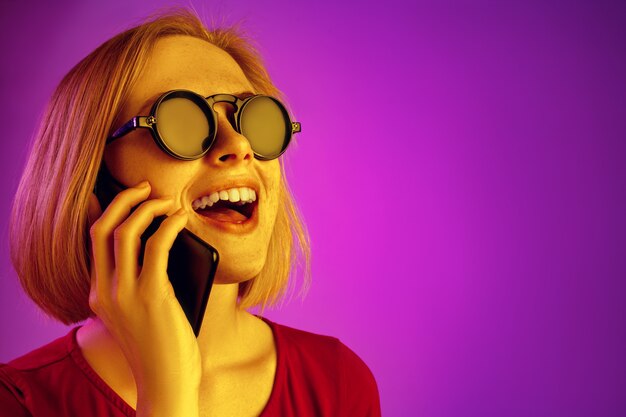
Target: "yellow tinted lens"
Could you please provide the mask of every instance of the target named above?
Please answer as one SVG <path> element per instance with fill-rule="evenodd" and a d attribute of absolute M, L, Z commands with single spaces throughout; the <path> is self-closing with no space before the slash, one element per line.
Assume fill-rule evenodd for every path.
<path fill-rule="evenodd" d="M 280 154 L 284 149 L 289 137 L 287 129 L 288 124 L 283 109 L 272 98 L 261 96 L 253 99 L 247 103 L 242 113 L 240 123 L 241 132 L 249 141 L 252 149 L 257 153 L 266 157 L 274 157 Z"/>
<path fill-rule="evenodd" d="M 189 99 L 184 97 L 173 97 L 160 103 L 156 113 L 157 129 L 160 136 L 167 147 L 176 154 L 191 157 L 200 155 L 210 143 L 207 139 L 210 133 L 210 128 L 209 121 L 203 110 L 196 103 Z"/>

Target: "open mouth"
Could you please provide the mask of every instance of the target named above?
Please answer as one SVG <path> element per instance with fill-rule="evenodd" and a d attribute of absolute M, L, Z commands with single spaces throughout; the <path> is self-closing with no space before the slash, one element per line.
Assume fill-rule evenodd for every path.
<path fill-rule="evenodd" d="M 213 193 L 213 194 L 194 200 L 192 206 L 195 212 L 202 216 L 219 222 L 240 223 L 246 222 L 252 217 L 257 206 L 256 193 L 250 189 L 238 188 L 240 189 L 231 189 Z"/>

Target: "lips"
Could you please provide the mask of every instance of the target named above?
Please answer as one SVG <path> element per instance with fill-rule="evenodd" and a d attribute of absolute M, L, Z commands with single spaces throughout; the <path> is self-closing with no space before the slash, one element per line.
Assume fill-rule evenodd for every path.
<path fill-rule="evenodd" d="M 205 224 L 213 228 L 217 228 L 229 232 L 243 232 L 252 230 L 258 222 L 258 191 L 260 184 L 251 176 L 230 176 L 215 180 L 213 184 L 205 185 L 193 192 L 194 197 L 191 206 L 198 218 Z"/>
<path fill-rule="evenodd" d="M 226 200 L 220 200 L 211 206 L 207 206 L 196 210 L 198 214 L 216 221 L 236 223 L 242 223 L 251 218 L 256 207 L 256 202 L 250 203 L 246 203 L 240 202 L 236 203 Z"/>
<path fill-rule="evenodd" d="M 195 199 L 192 203 L 192 206 L 197 213 L 205 217 L 218 221 L 224 222 L 241 223 L 251 218 L 257 203 L 256 191 L 247 187 L 233 188 L 211 193 L 210 195 Z"/>
<path fill-rule="evenodd" d="M 197 218 L 209 228 L 216 229 L 229 234 L 244 234 L 253 232 L 259 223 L 259 213 L 258 204 L 256 203 L 245 205 L 250 207 L 250 213 L 249 218 L 244 214 L 227 207 L 212 209 L 203 209 L 195 211 Z"/>

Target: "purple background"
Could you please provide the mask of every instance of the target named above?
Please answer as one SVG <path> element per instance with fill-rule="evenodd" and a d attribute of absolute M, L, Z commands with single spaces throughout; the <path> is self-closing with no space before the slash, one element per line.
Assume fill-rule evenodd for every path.
<path fill-rule="evenodd" d="M 284 91 L 305 130 L 287 156 L 290 183 L 310 229 L 313 243 L 313 285 L 308 297 L 267 314 L 279 322 L 311 331 L 338 336 L 367 362 L 378 380 L 384 416 L 625 416 L 626 407 L 626 5 L 622 2 L 500 2 L 494 1 L 341 3 L 314 0 L 306 3 L 251 1 L 193 2 L 201 13 L 219 15 L 229 22 L 244 19 L 249 32 L 257 39 L 275 81 Z M 165 2 L 111 0 L 104 2 L 69 1 L 46 4 L 3 2 L 1 16 L 2 130 L 0 219 L 6 219 L 34 127 L 54 86 L 76 62 L 102 42 Z M 0 361 L 6 361 L 68 331 L 44 317 L 21 294 L 9 262 L 6 239 L 7 219 L 0 224 Z"/>

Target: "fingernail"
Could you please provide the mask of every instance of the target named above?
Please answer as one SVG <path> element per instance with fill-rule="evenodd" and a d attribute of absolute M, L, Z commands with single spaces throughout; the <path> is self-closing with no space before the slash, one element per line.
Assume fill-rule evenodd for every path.
<path fill-rule="evenodd" d="M 148 188 L 150 185 L 148 181 L 146 180 L 141 182 L 135 187 L 142 188 Z"/>
<path fill-rule="evenodd" d="M 185 209 L 184 208 L 180 208 L 179 210 L 175 212 L 175 215 L 180 216 L 186 215 L 187 213 Z"/>

